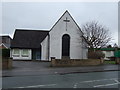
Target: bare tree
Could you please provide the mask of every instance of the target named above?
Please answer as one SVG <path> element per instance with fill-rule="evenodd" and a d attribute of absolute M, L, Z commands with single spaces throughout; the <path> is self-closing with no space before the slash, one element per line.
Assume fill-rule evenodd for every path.
<path fill-rule="evenodd" d="M 84 26 L 83 24 L 82 30 L 84 34 L 84 36 L 88 43 L 88 47 L 91 48 L 98 48 L 106 46 L 109 42 L 110 40 L 111 42 L 111 38 L 109 34 L 109 30 L 104 26 L 97 23 L 99 22 L 91 21 L 93 22 L 87 22 Z"/>

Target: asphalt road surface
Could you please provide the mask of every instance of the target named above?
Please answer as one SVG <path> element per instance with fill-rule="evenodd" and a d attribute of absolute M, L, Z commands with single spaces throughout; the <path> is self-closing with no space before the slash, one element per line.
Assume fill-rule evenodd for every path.
<path fill-rule="evenodd" d="M 61 74 L 47 75 L 31 76 L 24 76 L 8 77 L 3 77 L 3 85 L 2 85 L 4 89 L 7 88 L 118 88 L 118 86 L 120 83 L 120 78 L 118 76 L 120 72 L 120 71 L 113 71 L 109 72 L 101 72 L 85 73 L 67 74 L 59 75 Z"/>

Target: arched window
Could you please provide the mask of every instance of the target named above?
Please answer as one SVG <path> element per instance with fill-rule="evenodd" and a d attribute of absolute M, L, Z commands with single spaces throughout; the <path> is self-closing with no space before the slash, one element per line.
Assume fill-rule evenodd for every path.
<path fill-rule="evenodd" d="M 62 37 L 62 56 L 69 56 L 70 54 L 70 36 L 68 34 L 64 34 Z"/>

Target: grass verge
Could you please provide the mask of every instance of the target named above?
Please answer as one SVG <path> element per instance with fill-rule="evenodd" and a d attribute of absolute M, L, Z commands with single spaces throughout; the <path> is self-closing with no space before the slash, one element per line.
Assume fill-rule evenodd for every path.
<path fill-rule="evenodd" d="M 115 61 L 104 61 L 104 64 L 116 64 Z"/>

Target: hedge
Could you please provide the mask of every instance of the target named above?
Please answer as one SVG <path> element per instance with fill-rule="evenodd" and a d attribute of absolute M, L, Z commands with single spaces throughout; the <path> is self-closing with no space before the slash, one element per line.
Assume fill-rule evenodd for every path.
<path fill-rule="evenodd" d="M 10 56 L 10 49 L 0 49 L 0 54 L 2 57 L 3 58 L 9 58 Z"/>

